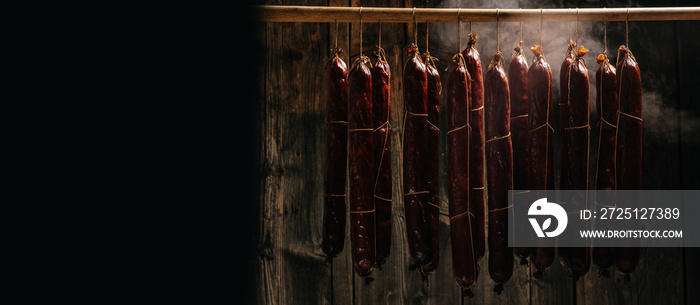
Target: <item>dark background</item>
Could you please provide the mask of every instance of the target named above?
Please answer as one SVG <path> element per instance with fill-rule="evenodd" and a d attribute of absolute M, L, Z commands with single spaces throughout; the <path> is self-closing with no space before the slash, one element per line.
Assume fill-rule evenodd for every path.
<path fill-rule="evenodd" d="M 239 119 L 256 127 L 247 140 L 252 146 L 242 148 L 256 160 L 244 166 L 251 174 L 248 192 L 252 201 L 252 219 L 251 250 L 247 267 L 255 280 L 244 283 L 253 304 L 700 304 L 696 291 L 700 288 L 699 248 L 664 248 L 642 249 L 642 257 L 629 285 L 614 271 L 610 279 L 598 278 L 595 264 L 576 285 L 556 260 L 543 280 L 533 279 L 530 267 L 517 265 L 502 295 L 496 296 L 485 265 L 487 258 L 481 259 L 479 280 L 472 290 L 477 297 L 462 300 L 459 288 L 452 277 L 446 189 L 445 133 L 441 139 L 441 249 L 440 268 L 423 283 L 419 274 L 407 270 L 409 263 L 403 218 L 402 189 L 399 163 L 401 131 L 399 127 L 403 109 L 401 77 L 407 45 L 413 38 L 413 26 L 409 24 L 382 24 L 382 41 L 392 73 L 392 165 L 394 176 L 394 192 L 392 252 L 386 265 L 372 274 L 376 280 L 368 285 L 352 271 L 348 238 L 344 250 L 331 266 L 324 264 L 325 257 L 320 248 L 321 235 L 325 125 L 325 84 L 323 68 L 333 44 L 334 27 L 327 23 L 254 23 L 256 29 L 246 34 L 260 51 L 250 57 L 247 64 L 257 66 L 256 90 L 249 90 L 254 115 Z M 641 67 L 644 96 L 643 188 L 648 189 L 697 189 L 700 181 L 698 156 L 700 152 L 700 101 L 694 93 L 699 84 L 697 55 L 700 21 L 630 22 L 629 45 Z M 555 7 L 615 7 L 698 6 L 700 1 L 642 1 L 620 2 L 594 1 L 471 1 L 460 7 L 509 7 L 514 4 L 524 8 Z M 332 1 L 299 0 L 295 1 L 263 1 L 259 4 L 287 5 L 419 7 L 442 7 L 456 1 Z M 431 27 L 430 52 L 439 59 L 438 68 L 445 84 L 451 55 L 459 48 L 445 36 L 450 27 Z M 568 31 L 561 31 L 562 24 L 547 23 L 543 38 L 547 60 L 557 71 L 566 50 L 557 46 L 568 39 Z M 602 22 L 581 24 L 581 45 L 591 46 L 587 64 L 592 80 L 598 66 L 594 57 L 602 51 Z M 339 46 L 347 51 L 341 56 L 349 66 L 358 54 L 359 23 L 339 24 Z M 485 72 L 495 48 L 493 23 L 474 24 L 474 32 L 481 37 L 477 45 Z M 614 62 L 617 47 L 625 41 L 624 22 L 610 22 L 608 26 L 608 54 Z M 500 47 L 507 61 L 518 30 L 517 23 L 502 24 Z M 378 24 L 364 23 L 363 42 L 366 55 L 377 43 Z M 524 24 L 526 47 L 534 44 L 537 23 Z M 423 51 L 425 42 L 425 24 L 418 24 L 418 45 Z M 591 175 L 594 175 L 596 139 L 591 137 Z M 595 91 L 591 88 L 591 123 L 597 122 L 594 103 Z M 445 114 L 443 110 L 440 129 L 445 130 Z M 469 26 L 463 25 L 463 46 Z M 557 150 L 560 126 L 555 126 Z M 592 125 L 591 135 L 597 135 L 597 129 Z M 555 86 L 559 76 L 554 72 Z M 555 106 L 559 100 L 555 90 Z"/>

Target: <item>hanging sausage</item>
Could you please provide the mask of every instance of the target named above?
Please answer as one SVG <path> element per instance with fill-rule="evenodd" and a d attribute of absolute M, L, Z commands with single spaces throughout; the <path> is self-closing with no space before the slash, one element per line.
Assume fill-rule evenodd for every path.
<path fill-rule="evenodd" d="M 530 153 L 529 158 L 529 190 L 534 191 L 545 191 L 533 197 L 537 198 L 547 198 L 547 190 L 554 190 L 554 169 L 553 146 L 554 130 L 552 126 L 553 122 L 553 102 L 552 71 L 543 54 L 541 45 L 536 45 L 530 49 L 534 55 L 533 63 L 528 72 L 529 124 L 528 128 Z M 536 278 L 542 278 L 545 272 L 552 264 L 554 260 L 554 247 L 532 247 L 531 252 L 531 262 L 538 270 L 532 275 Z"/>
<path fill-rule="evenodd" d="M 615 146 L 618 103 L 618 92 L 616 76 L 616 68 L 611 64 L 605 54 L 601 54 L 597 57 L 597 61 L 601 66 L 596 72 L 596 89 L 597 93 L 596 102 L 597 113 L 599 114 L 598 127 L 599 131 L 596 173 L 596 190 L 603 190 L 607 191 L 616 189 L 615 182 Z M 608 268 L 614 264 L 614 255 L 612 247 L 593 247 L 592 252 L 593 261 L 599 269 L 599 276 L 605 277 L 609 277 Z M 596 223 L 596 230 L 604 230 L 608 228 L 606 221 L 600 221 Z M 612 207 L 603 205 L 596 201 L 596 205 L 600 205 L 604 207 Z"/>
<path fill-rule="evenodd" d="M 511 278 L 513 270 L 513 249 L 508 246 L 508 216 L 509 208 L 508 191 L 513 189 L 512 170 L 512 149 L 510 127 L 510 105 L 508 80 L 502 64 L 502 52 L 496 52 L 484 76 L 485 143 L 486 170 L 488 201 L 488 265 L 489 275 L 497 284 L 494 289 L 499 295 L 503 289 L 503 284 Z"/>
<path fill-rule="evenodd" d="M 458 64 L 450 74 L 447 83 L 447 144 L 449 189 L 448 190 L 453 273 L 456 281 L 463 290 L 463 296 L 474 296 L 470 289 L 475 284 L 478 275 L 473 240 L 474 215 L 470 213 L 470 193 L 469 184 L 470 174 L 469 170 L 470 138 L 469 118 L 471 95 L 470 96 L 471 78 L 466 68 L 466 64 L 462 54 L 458 53 L 451 59 Z"/>
<path fill-rule="evenodd" d="M 424 278 L 437 269 L 439 262 L 439 214 L 440 210 L 439 189 L 439 140 L 440 96 L 442 88 L 440 81 L 440 76 L 434 62 L 436 58 L 432 57 L 427 50 L 423 55 L 426 68 L 428 86 L 427 111 L 427 144 L 425 165 L 425 169 L 428 194 L 428 199 L 426 208 L 429 221 L 429 228 L 432 241 L 433 257 L 432 262 L 418 269 Z"/>
<path fill-rule="evenodd" d="M 374 195 L 373 189 L 374 185 L 374 170 L 372 114 L 372 80 L 370 68 L 371 64 L 369 58 L 361 54 L 348 73 L 348 124 L 349 156 L 348 160 L 349 178 L 350 231 L 353 266 L 354 270 L 361 276 L 367 279 L 372 272 L 376 257 L 375 248 L 375 218 Z"/>
<path fill-rule="evenodd" d="M 623 45 L 618 49 L 617 78 L 619 89 L 619 109 L 617 117 L 616 156 L 616 186 L 618 190 L 642 190 L 642 97 L 640 69 L 634 56 L 628 48 Z M 621 247 L 614 250 L 615 264 L 618 270 L 624 274 L 626 283 L 630 281 L 630 273 L 634 271 L 640 258 L 640 249 L 636 247 Z"/>
<path fill-rule="evenodd" d="M 392 188 L 391 148 L 389 116 L 391 111 L 391 72 L 385 57 L 384 50 L 380 46 L 375 54 L 377 58 L 372 67 L 372 102 L 374 163 L 374 194 L 376 225 L 376 259 L 375 266 L 380 267 L 384 264 L 390 253 L 391 240 Z"/>
<path fill-rule="evenodd" d="M 474 253 L 476 262 L 484 256 L 486 249 L 485 215 L 484 156 L 484 92 L 481 62 L 479 53 L 476 48 L 477 36 L 470 31 L 468 45 L 462 52 L 468 74 L 471 77 L 469 122 L 470 128 L 469 177 L 470 186 L 469 195 L 469 210 L 474 218 L 472 229 L 472 238 Z"/>
<path fill-rule="evenodd" d="M 570 211 L 578 211 L 588 209 L 588 200 L 587 196 L 588 184 L 588 162 L 590 129 L 589 120 L 589 80 L 588 73 L 583 56 L 588 52 L 583 46 L 579 46 L 573 61 L 566 71 L 566 78 L 561 81 L 567 85 L 567 93 L 568 118 L 567 127 L 563 128 L 563 137 L 562 150 L 568 164 L 562 164 L 563 174 L 563 181 L 562 190 L 576 191 L 568 204 L 571 206 Z M 575 282 L 588 271 L 590 264 L 589 247 L 563 247 L 559 249 L 560 263 L 566 267 Z M 564 166 L 568 166 L 565 171 Z"/>
<path fill-rule="evenodd" d="M 326 79 L 326 158 L 324 170 L 324 205 L 322 247 L 323 252 L 328 256 L 328 262 L 343 250 L 345 239 L 346 213 L 346 196 L 345 192 L 346 172 L 348 123 L 347 102 L 347 67 L 345 63 L 339 56 L 343 51 L 336 46 L 333 50 L 333 55 L 328 60 L 325 67 Z"/>
<path fill-rule="evenodd" d="M 427 188 L 425 169 L 427 135 L 427 108 L 428 88 L 426 67 L 420 57 L 417 46 L 412 43 L 408 49 L 408 60 L 404 67 L 403 81 L 404 87 L 404 103 L 405 109 L 403 123 L 403 171 L 404 203 L 407 239 L 412 262 L 410 269 L 420 268 L 432 262 L 433 258 L 433 250 L 428 213 L 428 206 L 429 192 Z"/>
<path fill-rule="evenodd" d="M 529 154 L 529 137 L 528 132 L 529 128 L 528 111 L 529 106 L 528 101 L 528 65 L 523 53 L 522 44 L 522 40 L 520 44 L 515 46 L 513 55 L 508 68 L 508 82 L 510 90 L 510 101 L 511 105 L 510 120 L 512 139 L 513 161 L 513 188 L 516 192 L 512 195 L 514 204 L 528 204 L 521 202 L 524 194 L 528 190 Z M 530 247 L 516 247 L 514 250 L 517 257 L 521 258 L 520 265 L 527 265 L 530 251 Z"/>

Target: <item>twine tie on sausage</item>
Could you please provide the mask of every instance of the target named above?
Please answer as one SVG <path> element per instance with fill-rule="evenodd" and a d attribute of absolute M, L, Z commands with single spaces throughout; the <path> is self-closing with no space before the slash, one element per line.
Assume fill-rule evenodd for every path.
<path fill-rule="evenodd" d="M 628 26 L 629 16 L 629 8 L 627 8 L 627 17 L 625 22 L 626 28 L 626 46 L 629 47 L 629 30 Z"/>
<path fill-rule="evenodd" d="M 417 113 L 411 112 L 407 110 L 405 111 L 405 115 L 418 116 L 422 116 L 420 117 L 424 116 L 426 117 L 429 115 L 426 113 Z"/>
<path fill-rule="evenodd" d="M 427 123 L 431 126 L 438 130 L 438 134 L 439 132 L 439 127 L 434 124 L 429 120 L 427 120 Z"/>
<path fill-rule="evenodd" d="M 627 117 L 640 121 L 640 122 L 643 121 L 642 118 L 636 116 L 620 111 L 618 111 L 618 113 Z"/>
<path fill-rule="evenodd" d="M 485 141 L 485 143 L 487 143 L 504 139 L 509 138 L 511 136 L 511 132 L 509 132 L 509 133 L 503 136 L 498 137 L 490 139 Z"/>
<path fill-rule="evenodd" d="M 541 16 L 539 26 L 539 45 L 542 46 L 542 41 L 543 23 L 543 11 L 541 7 L 540 9 L 540 14 Z M 568 24 L 570 25 L 570 23 Z M 569 27 L 570 30 L 570 26 Z M 522 38 L 521 39 L 522 41 Z"/>
<path fill-rule="evenodd" d="M 426 203 L 431 206 L 435 207 L 439 209 L 440 208 L 439 205 L 436 204 L 429 201 Z"/>
<path fill-rule="evenodd" d="M 483 105 L 477 108 L 472 109 L 469 111 L 478 111 L 483 110 L 484 106 Z"/>
<path fill-rule="evenodd" d="M 361 6 L 360 5 L 359 14 L 359 27 L 360 27 L 359 31 L 360 49 L 360 57 L 364 56 L 363 55 L 363 50 L 362 31 L 362 11 L 363 7 Z"/>
<path fill-rule="evenodd" d="M 611 206 L 612 205 L 607 205 L 601 204 L 596 201 L 595 204 L 595 205 L 604 207 L 609 208 L 617 208 L 617 205 L 616 204 Z"/>
<path fill-rule="evenodd" d="M 607 21 L 604 21 L 604 54 L 607 61 Z"/>
<path fill-rule="evenodd" d="M 430 54 L 429 53 L 429 22 L 426 22 L 426 53 Z"/>
<path fill-rule="evenodd" d="M 590 130 L 590 126 L 588 123 L 587 125 L 575 126 L 568 127 L 564 128 L 564 130 L 568 130 L 581 129 L 586 128 Z"/>
<path fill-rule="evenodd" d="M 386 126 L 389 126 L 389 121 L 385 121 L 385 122 L 376 128 L 373 129 L 373 132 L 375 132 Z"/>
<path fill-rule="evenodd" d="M 416 7 L 413 7 L 413 11 L 412 12 L 413 16 L 414 30 L 413 29 L 414 35 L 414 43 L 417 47 L 417 25 L 415 13 L 416 11 Z"/>
<path fill-rule="evenodd" d="M 449 135 L 450 133 L 458 131 L 465 128 L 469 126 L 470 125 L 466 124 L 461 126 L 448 131 L 447 134 Z"/>
<path fill-rule="evenodd" d="M 487 211 L 489 212 L 489 213 L 501 211 L 509 209 L 513 207 L 512 203 L 511 205 L 507 206 L 508 207 L 499 208 Z"/>
<path fill-rule="evenodd" d="M 469 211 L 468 210 L 466 211 L 461 213 L 457 215 L 450 217 L 449 220 L 451 222 L 456 219 L 460 218 L 466 215 L 468 215 L 473 218 L 475 218 L 475 215 Z"/>
<path fill-rule="evenodd" d="M 374 196 L 376 199 L 380 199 L 380 200 L 388 202 L 392 202 L 392 199 L 382 197 L 375 194 Z"/>
<path fill-rule="evenodd" d="M 413 192 L 405 193 L 404 196 L 414 195 L 427 194 L 430 192 L 428 191 L 417 191 Z"/>
<path fill-rule="evenodd" d="M 367 132 L 371 132 L 375 129 L 371 128 L 351 128 L 353 129 L 348 129 L 348 132 L 360 132 L 364 131 Z"/>
<path fill-rule="evenodd" d="M 335 49 L 337 49 L 338 45 L 337 43 L 338 39 L 338 23 L 336 18 L 335 23 L 335 30 L 336 28 L 335 35 Z"/>
<path fill-rule="evenodd" d="M 576 11 L 576 28 L 575 33 L 576 37 L 576 41 L 575 41 L 577 46 L 579 45 L 578 42 L 578 37 L 579 19 L 579 9 L 577 6 Z"/>
<path fill-rule="evenodd" d="M 603 118 L 601 117 L 599 121 L 599 126 L 603 126 L 600 124 L 604 123 L 609 126 L 614 127 L 612 128 L 616 128 L 617 126 L 609 122 Z"/>
<path fill-rule="evenodd" d="M 350 213 L 353 214 L 357 214 L 374 213 L 375 211 L 375 209 L 371 209 L 373 210 L 357 210 L 355 211 L 351 210 Z"/>
<path fill-rule="evenodd" d="M 376 194 L 378 183 L 380 176 L 380 172 L 384 158 L 383 158 L 385 154 L 387 145 L 389 140 L 389 137 L 390 133 L 386 132 L 388 133 L 384 135 L 384 139 L 382 148 L 382 152 L 379 161 L 378 168 L 376 171 L 375 183 L 374 187 L 375 197 L 383 199 L 385 198 L 378 197 Z M 387 121 L 386 121 L 372 131 L 373 133 L 377 131 L 386 126 L 390 128 L 390 126 L 388 118 L 387 117 Z M 387 201 L 391 201 L 390 199 Z"/>
<path fill-rule="evenodd" d="M 554 131 L 553 127 L 548 123 L 550 122 L 545 122 L 545 123 L 535 128 L 528 131 L 529 132 L 534 132 L 546 126 L 547 127 L 554 132 Z"/>
<path fill-rule="evenodd" d="M 351 71 L 358 63 L 363 62 L 371 68 L 372 68 L 372 64 L 368 57 L 364 56 L 363 51 L 362 30 L 362 11 L 363 7 L 361 6 L 359 10 L 359 24 L 360 30 L 359 28 L 360 44 L 360 52 L 358 57 L 353 63 L 351 67 Z"/>
<path fill-rule="evenodd" d="M 324 196 L 327 197 L 344 197 L 347 195 L 345 194 L 330 194 L 324 193 Z"/>
<path fill-rule="evenodd" d="M 382 50 L 381 45 L 381 26 L 382 24 L 380 19 L 379 24 L 379 28 L 378 33 L 379 31 L 378 44 L 378 49 Z"/>
<path fill-rule="evenodd" d="M 497 21 L 496 19 L 497 27 L 497 51 L 500 52 L 500 26 L 499 21 L 500 13 L 498 7 L 497 9 Z"/>
<path fill-rule="evenodd" d="M 461 8 L 458 8 L 458 12 L 457 16 L 458 22 L 458 34 L 459 48 L 458 52 L 461 52 L 462 48 L 462 44 L 461 25 L 461 19 L 460 21 Z M 471 32 L 471 21 L 470 23 L 470 34 Z"/>
<path fill-rule="evenodd" d="M 522 36 L 522 21 L 519 22 L 520 30 L 520 41 L 521 49 L 523 48 L 524 44 Z M 521 9 L 522 11 L 522 8 Z"/>

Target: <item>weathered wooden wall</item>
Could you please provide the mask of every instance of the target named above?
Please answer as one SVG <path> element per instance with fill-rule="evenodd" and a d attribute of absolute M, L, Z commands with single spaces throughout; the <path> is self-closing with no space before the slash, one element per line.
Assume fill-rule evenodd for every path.
<path fill-rule="evenodd" d="M 255 264 L 256 300 L 260 304 L 573 304 L 699 304 L 696 292 L 700 286 L 700 266 L 697 262 L 700 252 L 697 248 L 643 249 L 641 262 L 628 285 L 617 274 L 609 279 L 598 278 L 595 266 L 575 286 L 563 267 L 556 262 L 543 280 L 532 279 L 530 267 L 515 266 L 513 276 L 500 297 L 492 292 L 494 284 L 488 275 L 484 258 L 479 262 L 480 276 L 473 290 L 477 297 L 463 300 L 452 276 L 446 191 L 441 188 L 440 268 L 423 283 L 419 274 L 408 270 L 410 258 L 407 249 L 403 213 L 401 171 L 398 161 L 401 150 L 402 88 L 401 78 L 407 45 L 412 39 L 412 24 L 382 24 L 382 40 L 392 72 L 392 143 L 394 186 L 392 252 L 385 266 L 373 272 L 374 282 L 368 285 L 352 271 L 348 238 L 343 252 L 329 265 L 324 263 L 325 257 L 320 248 L 321 238 L 325 117 L 324 67 L 334 40 L 334 25 L 322 23 L 260 23 L 257 37 L 265 51 L 260 65 L 258 131 L 260 178 L 258 244 Z M 635 23 L 635 30 L 630 34 L 631 47 L 642 69 L 643 88 L 659 97 L 644 115 L 645 122 L 663 121 L 665 130 L 662 136 L 646 136 L 655 133 L 645 124 L 644 153 L 644 188 L 649 189 L 697 189 L 700 184 L 698 156 L 700 152 L 700 100 L 694 93 L 700 83 L 697 60 L 699 21 Z M 264 4 L 356 6 L 425 7 L 435 6 L 435 1 L 420 2 L 407 0 L 374 1 L 344 0 L 298 0 L 294 1 L 268 1 Z M 359 24 L 339 24 L 338 44 L 347 51 L 341 57 L 350 65 L 359 52 Z M 457 47 L 443 45 L 431 37 L 431 53 L 440 59 L 438 68 L 445 84 L 449 59 Z M 377 44 L 378 24 L 363 24 L 363 39 L 366 51 Z M 445 133 L 441 137 L 441 185 L 446 185 Z M 609 41 L 624 41 L 624 34 L 608 32 Z M 480 49 L 485 69 L 492 52 Z M 419 46 L 424 49 L 424 25 L 420 25 Z M 591 74 L 597 67 L 592 55 L 588 62 Z M 441 120 L 441 131 L 447 128 L 444 111 Z M 505 54 L 511 49 L 502 47 Z"/>

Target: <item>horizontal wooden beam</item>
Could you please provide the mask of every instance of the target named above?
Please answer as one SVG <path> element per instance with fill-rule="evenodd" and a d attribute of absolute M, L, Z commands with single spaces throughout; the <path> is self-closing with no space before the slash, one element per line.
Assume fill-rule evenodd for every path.
<path fill-rule="evenodd" d="M 700 7 L 658 7 L 636 8 L 596 8 L 532 9 L 498 9 L 450 8 L 397 8 L 375 7 L 337 7 L 315 6 L 287 6 L 261 5 L 257 7 L 259 22 L 359 22 L 361 17 L 362 22 L 404 23 L 415 22 L 459 22 L 494 22 L 536 22 L 541 20 L 547 22 L 596 21 L 661 21 L 684 20 L 700 20 Z"/>

